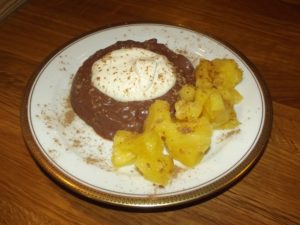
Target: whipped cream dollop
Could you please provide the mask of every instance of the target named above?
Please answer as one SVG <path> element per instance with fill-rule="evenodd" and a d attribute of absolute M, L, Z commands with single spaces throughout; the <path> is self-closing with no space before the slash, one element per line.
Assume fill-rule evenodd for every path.
<path fill-rule="evenodd" d="M 95 62 L 92 67 L 92 84 L 103 93 L 116 100 L 124 102 L 131 101 L 141 101 L 153 99 L 161 96 L 168 92 L 173 87 L 176 82 L 176 76 L 174 67 L 165 56 L 156 53 L 142 48 L 123 48 L 121 49 L 115 50 L 107 54 Z"/>

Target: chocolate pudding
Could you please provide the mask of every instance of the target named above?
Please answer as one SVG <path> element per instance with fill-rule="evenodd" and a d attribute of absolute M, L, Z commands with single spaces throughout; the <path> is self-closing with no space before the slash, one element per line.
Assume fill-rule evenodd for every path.
<path fill-rule="evenodd" d="M 194 68 L 190 61 L 182 55 L 175 53 L 163 44 L 157 43 L 156 38 L 142 42 L 138 42 L 130 40 L 117 42 L 109 47 L 100 50 L 88 58 L 78 70 L 73 80 L 70 97 L 71 104 L 76 114 L 90 126 L 103 138 L 111 140 L 117 130 L 126 130 L 130 131 L 141 132 L 143 127 L 143 123 L 148 113 L 148 109 L 155 99 L 161 99 L 169 102 L 171 106 L 171 113 L 174 113 L 174 105 L 177 99 L 178 90 L 185 84 L 194 84 Z M 96 61 L 119 49 L 133 49 L 131 48 L 145 49 L 165 57 L 172 66 L 176 79 L 174 84 L 167 92 L 160 96 L 155 98 L 141 101 L 121 101 L 109 96 L 98 89 L 92 82 L 92 67 Z"/>

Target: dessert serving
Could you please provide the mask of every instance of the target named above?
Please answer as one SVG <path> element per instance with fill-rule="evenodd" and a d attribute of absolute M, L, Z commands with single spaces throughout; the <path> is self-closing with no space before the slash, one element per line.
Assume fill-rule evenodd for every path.
<path fill-rule="evenodd" d="M 213 129 L 221 129 L 234 128 L 239 124 L 233 106 L 243 98 L 234 88 L 242 80 L 242 72 L 234 61 L 229 59 L 216 59 L 212 61 L 201 59 L 195 71 L 191 62 L 185 57 L 172 51 L 163 44 L 158 43 L 154 38 L 143 42 L 138 42 L 130 40 L 117 42 L 109 47 L 98 51 L 86 60 L 76 73 L 72 86 L 70 100 L 75 112 L 102 137 L 113 141 L 112 163 L 117 168 L 133 164 L 146 179 L 156 184 L 164 186 L 168 184 L 174 174 L 175 166 L 174 160 L 187 167 L 194 167 L 199 163 L 210 146 Z"/>
<path fill-rule="evenodd" d="M 239 53 L 226 44 L 207 35 L 181 27 L 163 24 L 137 23 L 104 28 L 82 36 L 59 49 L 45 62 L 29 82 L 22 109 L 22 125 L 24 137 L 32 155 L 43 169 L 55 179 L 71 190 L 94 200 L 116 205 L 140 207 L 157 207 L 175 205 L 203 198 L 222 189 L 248 171 L 261 154 L 270 132 L 271 119 L 270 114 L 270 100 L 263 82 L 255 68 Z"/>

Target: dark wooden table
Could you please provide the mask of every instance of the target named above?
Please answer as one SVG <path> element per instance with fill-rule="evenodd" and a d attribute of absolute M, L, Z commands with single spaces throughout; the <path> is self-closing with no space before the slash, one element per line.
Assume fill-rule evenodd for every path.
<path fill-rule="evenodd" d="M 52 0 L 46 1 L 30 0 L 0 22 L 0 202 L 0 225 L 34 224 L 178 224 L 300 224 L 300 218 L 300 101 L 300 5 L 295 1 L 264 0 L 244 1 L 231 1 L 219 0 L 215 1 L 189 0 L 176 1 L 166 0 L 138 1 L 132 0 L 112 1 L 96 0 L 83 1 Z M 230 43 L 250 59 L 260 71 L 268 86 L 272 97 L 274 112 L 273 131 L 264 155 L 248 175 L 229 189 L 213 198 L 184 208 L 158 212 L 146 212 L 121 210 L 90 202 L 72 194 L 53 182 L 35 163 L 24 143 L 20 125 L 20 108 L 26 84 L 32 74 L 51 52 L 73 38 L 85 32 L 107 25 L 134 21 L 161 22 L 182 25 L 198 31 L 210 34 Z"/>

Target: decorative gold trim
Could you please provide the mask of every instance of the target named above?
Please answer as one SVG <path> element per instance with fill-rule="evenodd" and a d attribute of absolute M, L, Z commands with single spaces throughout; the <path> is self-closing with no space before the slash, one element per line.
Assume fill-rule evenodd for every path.
<path fill-rule="evenodd" d="M 28 106 L 29 97 L 32 86 L 41 69 L 56 53 L 66 46 L 79 38 L 103 29 L 101 28 L 83 35 L 69 42 L 49 56 L 28 82 L 22 105 L 21 114 L 21 123 L 24 139 L 34 159 L 41 167 L 45 171 L 56 180 L 72 191 L 93 200 L 113 205 L 125 207 L 148 208 L 159 208 L 186 204 L 198 200 L 203 200 L 223 190 L 238 181 L 252 167 L 262 154 L 270 135 L 272 122 L 272 107 L 269 93 L 267 89 L 266 85 L 258 71 L 255 67 L 244 55 L 227 43 L 209 35 L 201 33 L 206 36 L 221 43 L 237 54 L 248 65 L 255 75 L 262 90 L 265 112 L 264 122 L 262 125 L 262 132 L 256 144 L 245 160 L 230 172 L 214 182 L 207 185 L 188 192 L 180 193 L 176 195 L 160 195 L 156 196 L 140 197 L 120 195 L 100 191 L 84 185 L 73 179 L 55 167 L 41 151 L 35 142 L 31 132 L 29 123 Z M 131 23 L 134 24 L 150 24 L 174 26 L 180 28 L 177 26 L 169 24 L 147 23 Z M 191 29 L 185 28 L 192 31 Z"/>

